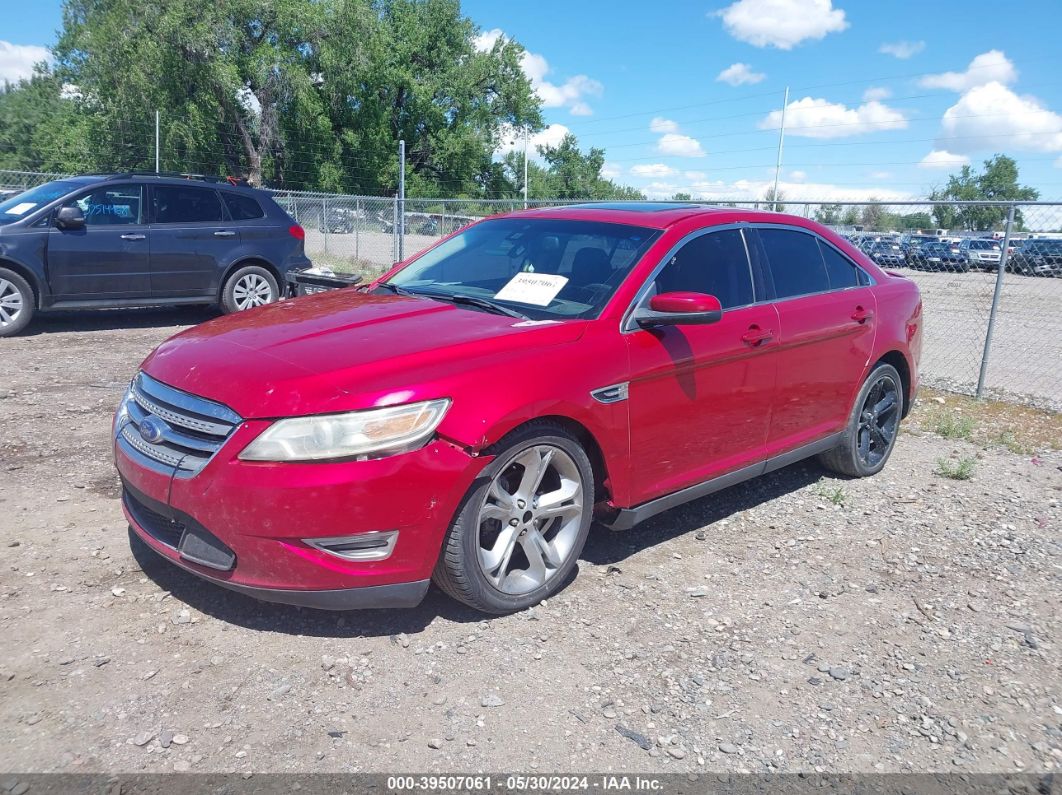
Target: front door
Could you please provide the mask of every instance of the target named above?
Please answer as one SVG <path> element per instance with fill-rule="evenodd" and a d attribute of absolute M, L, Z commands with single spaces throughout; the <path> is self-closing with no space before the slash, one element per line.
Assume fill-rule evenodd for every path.
<path fill-rule="evenodd" d="M 220 288 L 220 280 L 226 264 L 232 261 L 233 252 L 240 242 L 239 231 L 227 218 L 218 192 L 209 186 L 183 185 L 157 185 L 152 187 L 153 200 L 151 278 L 152 292 L 157 298 L 202 297 L 216 298 Z"/>
<path fill-rule="evenodd" d="M 662 292 L 689 291 L 716 295 L 724 309 L 721 321 L 710 325 L 684 325 L 650 329 L 630 329 L 626 334 L 630 364 L 629 403 L 633 504 L 637 504 L 763 460 L 775 386 L 778 317 L 772 304 L 759 302 L 742 230 L 732 228 L 701 233 L 685 241 L 670 255 L 640 302 L 647 303 L 651 296 Z"/>
<path fill-rule="evenodd" d="M 79 206 L 85 218 L 85 227 L 76 230 L 53 227 L 49 232 L 47 244 L 48 281 L 55 300 L 62 301 L 140 298 L 150 294 L 150 243 L 147 226 L 143 222 L 143 186 L 132 184 L 105 184 L 71 199 L 67 206 Z"/>

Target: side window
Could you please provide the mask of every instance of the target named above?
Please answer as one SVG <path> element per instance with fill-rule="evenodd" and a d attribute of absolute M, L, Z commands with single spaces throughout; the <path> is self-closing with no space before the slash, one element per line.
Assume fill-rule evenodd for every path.
<path fill-rule="evenodd" d="M 831 289 L 841 289 L 858 286 L 866 283 L 865 275 L 858 267 L 826 242 L 818 240 L 820 250 L 826 269 Z"/>
<path fill-rule="evenodd" d="M 776 298 L 780 299 L 829 291 L 830 283 L 817 240 L 813 235 L 802 232 L 779 229 L 759 229 L 759 236 L 768 259 L 775 287 Z"/>
<path fill-rule="evenodd" d="M 724 309 L 749 305 L 755 301 L 749 263 L 741 231 L 734 229 L 703 234 L 690 241 L 674 254 L 657 277 L 654 284 L 657 293 L 680 291 L 689 291 L 708 294 L 716 296 Z"/>
<path fill-rule="evenodd" d="M 81 209 L 87 225 L 97 226 L 138 224 L 142 222 L 142 187 L 134 185 L 121 185 L 98 189 L 68 202 L 63 206 L 76 206 Z"/>
<path fill-rule="evenodd" d="M 206 188 L 186 186 L 155 186 L 154 194 L 155 223 L 221 222 L 224 216 L 221 203 L 216 191 Z"/>
<path fill-rule="evenodd" d="M 229 192 L 222 192 L 223 199 L 231 217 L 234 220 L 249 220 L 258 219 L 264 217 L 264 212 L 258 202 L 251 197 Z"/>

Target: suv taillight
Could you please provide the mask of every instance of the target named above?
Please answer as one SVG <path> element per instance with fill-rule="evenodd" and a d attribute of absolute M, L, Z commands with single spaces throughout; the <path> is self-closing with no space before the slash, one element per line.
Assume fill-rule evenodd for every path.
<path fill-rule="evenodd" d="M 296 224 L 289 227 L 288 231 L 291 236 L 299 240 L 305 240 L 305 230 L 300 225 Z"/>

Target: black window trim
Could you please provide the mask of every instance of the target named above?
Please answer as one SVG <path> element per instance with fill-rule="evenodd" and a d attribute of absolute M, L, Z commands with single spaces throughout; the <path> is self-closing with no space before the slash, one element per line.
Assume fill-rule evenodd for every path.
<path fill-rule="evenodd" d="M 753 301 L 748 304 L 723 309 L 724 313 L 743 309 L 769 302 L 766 296 L 761 300 L 758 294 L 756 274 L 747 237 L 744 231 L 751 227 L 748 221 L 702 227 L 687 234 L 674 244 L 657 263 L 644 281 L 621 318 L 620 329 L 621 335 L 643 330 L 633 319 L 634 314 L 640 309 L 656 279 L 670 261 L 688 242 L 707 234 L 735 230 L 739 232 L 744 246 L 753 292 Z"/>
<path fill-rule="evenodd" d="M 866 280 L 866 284 L 858 284 L 854 286 L 830 289 L 781 298 L 775 296 L 768 301 L 779 304 L 808 297 L 868 288 L 877 285 L 877 280 L 869 272 L 836 246 L 817 232 L 802 227 L 784 224 L 768 223 L 754 223 L 747 226 L 753 229 L 762 229 L 800 232 L 808 235 L 820 242 L 831 247 L 861 273 Z M 763 250 L 763 255 L 766 260 L 766 267 L 769 273 L 771 268 L 770 259 Z M 772 293 L 774 286 L 773 273 L 771 273 L 770 283 Z M 762 250 L 762 241 L 757 241 Z"/>

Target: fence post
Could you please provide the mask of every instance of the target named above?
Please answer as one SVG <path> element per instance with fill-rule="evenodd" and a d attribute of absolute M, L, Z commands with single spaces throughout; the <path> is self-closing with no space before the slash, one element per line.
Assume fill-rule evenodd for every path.
<path fill-rule="evenodd" d="M 1008 250 L 1013 228 L 1015 213 L 1015 205 L 1011 204 L 1008 211 L 1005 232 L 990 311 L 976 392 L 977 399 L 983 397 L 994 327 L 997 315 L 1008 258 Z"/>
<path fill-rule="evenodd" d="M 328 248 L 330 225 L 328 215 L 328 202 L 327 195 L 322 197 L 322 204 L 321 211 L 325 253 L 328 253 Z"/>
<path fill-rule="evenodd" d="M 360 236 L 361 214 L 361 204 L 360 199 L 355 199 L 355 217 L 354 221 L 355 227 L 355 260 L 360 260 Z"/>
<path fill-rule="evenodd" d="M 399 221 L 399 205 L 397 193 L 393 198 L 392 203 L 392 214 L 393 218 L 392 233 L 392 259 L 393 263 L 399 261 L 398 253 L 399 237 L 398 227 Z"/>
<path fill-rule="evenodd" d="M 399 176 L 398 209 L 399 226 L 398 229 L 398 252 L 397 261 L 404 260 L 405 193 L 405 144 L 404 140 L 399 140 Z"/>

